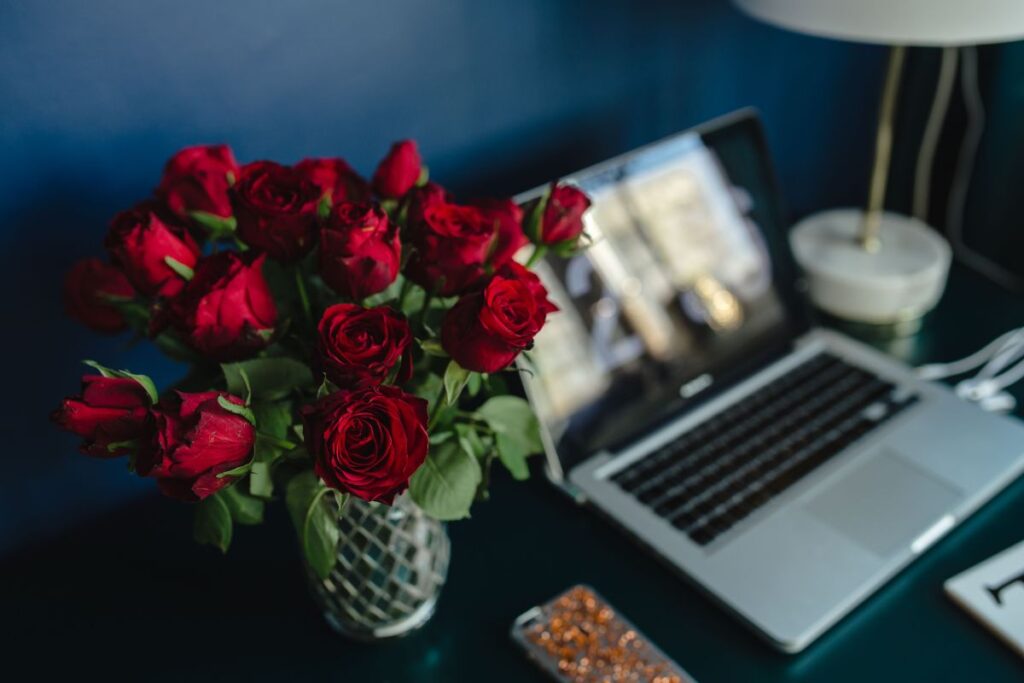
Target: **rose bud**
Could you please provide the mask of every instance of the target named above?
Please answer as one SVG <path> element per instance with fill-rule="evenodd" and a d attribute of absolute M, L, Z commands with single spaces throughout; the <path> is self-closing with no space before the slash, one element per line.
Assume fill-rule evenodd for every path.
<path fill-rule="evenodd" d="M 230 148 L 225 145 L 210 145 L 184 148 L 171 157 L 166 164 L 162 179 L 156 193 L 176 215 L 187 218 L 191 212 L 199 211 L 223 218 L 233 215 L 228 191 L 239 175 L 239 167 Z"/>
<path fill-rule="evenodd" d="M 364 500 L 391 504 L 395 496 L 407 488 L 409 478 L 425 460 L 428 448 L 427 417 L 427 401 L 387 385 L 337 391 L 302 409 L 305 442 L 315 461 L 314 470 L 327 486 L 353 495 Z"/>
<path fill-rule="evenodd" d="M 201 250 L 186 229 L 182 226 L 158 202 L 146 201 L 133 208 L 118 214 L 112 221 L 105 240 L 105 245 L 114 264 L 118 265 L 138 292 L 146 296 L 172 297 L 185 286 L 185 278 L 168 263 L 169 258 L 188 269 L 194 268 Z"/>
<path fill-rule="evenodd" d="M 294 168 L 267 161 L 257 161 L 241 167 L 239 178 L 231 193 L 239 237 L 250 247 L 265 252 L 277 260 L 287 262 L 296 260 L 307 253 L 314 246 L 318 204 L 323 192 L 307 176 Z"/>
<path fill-rule="evenodd" d="M 318 187 L 322 195 L 329 192 L 334 203 L 345 201 L 355 201 L 360 202 L 370 200 L 370 185 L 341 158 L 307 158 L 295 165 L 295 170 L 303 174 Z"/>
<path fill-rule="evenodd" d="M 135 292 L 125 275 L 118 269 L 96 258 L 79 260 L 69 271 L 64 281 L 63 294 L 66 312 L 71 317 L 98 332 L 115 333 L 126 329 L 126 323 L 122 315 L 111 303 L 110 299 L 122 299 L 129 300 L 134 297 Z"/>
<path fill-rule="evenodd" d="M 81 452 L 97 457 L 112 457 L 126 454 L 134 448 L 132 442 L 145 437 L 151 424 L 150 410 L 151 400 L 146 388 L 135 379 L 85 374 L 82 378 L 82 395 L 65 398 L 58 409 L 52 413 L 51 419 L 62 428 L 84 438 Z"/>
<path fill-rule="evenodd" d="M 248 462 L 255 440 L 255 430 L 247 419 L 223 407 L 218 400 L 222 398 L 235 405 L 244 405 L 240 398 L 222 392 L 208 391 L 199 393 L 178 392 L 160 401 L 154 408 L 154 436 L 140 448 L 135 466 L 141 476 L 155 477 L 162 492 L 171 497 L 188 501 L 202 500 L 233 482 L 233 477 L 218 475 Z"/>
<path fill-rule="evenodd" d="M 372 178 L 372 185 L 375 192 L 383 198 L 400 198 L 416 185 L 422 173 L 422 162 L 415 142 L 409 139 L 395 143 L 378 166 Z"/>
<path fill-rule="evenodd" d="M 576 241 L 584 231 L 583 216 L 591 204 L 589 197 L 578 188 L 568 185 L 553 183 L 542 215 L 536 229 L 537 234 L 532 236 L 534 243 L 549 245 L 556 245 Z"/>
<path fill-rule="evenodd" d="M 197 265 L 193 278 L 179 296 L 171 302 L 170 315 L 175 325 L 189 344 L 203 355 L 217 361 L 232 361 L 249 357 L 269 344 L 277 321 L 277 311 L 273 297 L 262 272 L 265 255 L 254 257 L 226 251 L 203 258 Z"/>
<path fill-rule="evenodd" d="M 414 251 L 405 270 L 409 278 L 429 291 L 444 296 L 460 294 L 474 287 L 485 278 L 488 266 L 497 267 L 496 257 L 507 258 L 522 244 L 521 231 L 511 222 L 507 207 L 495 209 L 494 202 L 487 206 L 458 205 L 447 200 L 442 189 L 430 184 L 415 195 L 409 207 L 409 232 Z"/>
<path fill-rule="evenodd" d="M 408 323 L 403 316 L 386 306 L 365 309 L 355 304 L 343 303 L 328 307 L 318 325 L 317 362 L 319 367 L 333 383 L 339 386 L 353 386 L 359 384 L 381 384 L 398 364 L 396 382 L 406 381 L 412 374 L 411 343 L 413 339 Z"/>
<path fill-rule="evenodd" d="M 400 267 L 401 251 L 398 226 L 390 222 L 387 216 L 379 207 L 369 204 L 344 202 L 335 205 L 320 231 L 320 273 L 324 281 L 339 295 L 353 299 L 361 299 L 384 290 L 396 279 Z"/>
<path fill-rule="evenodd" d="M 498 371 L 512 363 L 520 352 L 530 347 L 535 336 L 544 325 L 547 314 L 556 311 L 557 307 L 547 299 L 547 292 L 536 275 L 517 263 L 511 261 L 495 274 L 482 290 L 463 296 L 446 315 L 442 327 L 442 346 L 459 365 L 468 370 L 487 373 Z"/>

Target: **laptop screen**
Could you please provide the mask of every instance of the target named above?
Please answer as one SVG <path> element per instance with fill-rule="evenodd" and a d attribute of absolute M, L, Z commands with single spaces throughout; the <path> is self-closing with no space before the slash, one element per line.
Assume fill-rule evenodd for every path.
<path fill-rule="evenodd" d="M 551 315 L 524 364 L 526 388 L 565 468 L 596 451 L 619 447 L 731 383 L 786 346 L 806 325 L 792 288 L 793 279 L 784 245 L 781 207 L 757 119 L 751 114 L 742 114 L 700 130 L 686 132 L 569 177 L 592 197 L 593 204 L 585 219 L 589 246 L 568 260 L 550 258 L 537 268 L 560 312 Z"/>

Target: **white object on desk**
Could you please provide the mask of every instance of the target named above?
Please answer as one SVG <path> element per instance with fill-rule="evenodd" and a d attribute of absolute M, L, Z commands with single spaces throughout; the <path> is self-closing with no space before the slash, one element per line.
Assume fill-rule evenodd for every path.
<path fill-rule="evenodd" d="M 813 215 L 796 224 L 790 235 L 790 244 L 796 258 L 806 273 L 811 298 L 818 307 L 837 317 L 877 324 L 891 324 L 920 318 L 937 303 L 943 292 L 951 260 L 951 249 L 938 233 L 916 219 L 887 212 L 882 214 L 881 247 L 877 252 L 868 252 L 857 243 L 862 212 L 852 209 L 834 209 Z"/>
<path fill-rule="evenodd" d="M 944 287 L 951 251 L 935 230 L 927 227 L 931 165 L 956 73 L 958 46 L 1009 41 L 1024 37 L 1024 3 L 1020 0 L 815 0 L 734 0 L 737 6 L 755 18 L 786 29 L 818 36 L 892 46 L 881 98 L 873 168 L 865 210 L 821 213 L 804 220 L 791 237 L 797 260 L 808 274 L 812 299 L 822 309 L 835 316 L 862 323 L 880 324 L 908 331 L 937 301 Z M 895 129 L 895 117 L 906 51 L 909 46 L 944 46 L 942 71 L 920 151 L 915 186 L 915 220 L 883 212 Z M 951 233 L 960 253 L 965 254 L 958 230 Z M 959 222 L 962 205 L 949 213 Z M 969 70 L 972 75 L 975 64 L 972 57 Z M 834 239 L 841 232 L 845 240 Z"/>
<path fill-rule="evenodd" d="M 944 586 L 947 594 L 964 609 L 1024 657 L 1024 541 L 947 581 Z"/>

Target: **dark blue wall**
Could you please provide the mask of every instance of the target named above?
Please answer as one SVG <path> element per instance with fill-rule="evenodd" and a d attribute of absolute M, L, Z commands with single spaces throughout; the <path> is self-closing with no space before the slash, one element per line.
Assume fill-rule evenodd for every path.
<path fill-rule="evenodd" d="M 62 395 L 75 391 L 84 356 L 149 373 L 162 385 L 174 379 L 178 370 L 146 346 L 97 337 L 63 318 L 59 301 L 60 278 L 75 258 L 98 252 L 107 219 L 151 190 L 166 157 L 182 145 L 224 140 L 245 160 L 267 157 L 288 161 L 307 155 L 342 155 L 367 172 L 393 139 L 417 137 L 436 178 L 459 190 L 509 193 L 747 104 L 761 108 L 793 214 L 859 201 L 864 186 L 881 54 L 877 49 L 803 37 L 754 24 L 721 0 L 378 0 L 362 3 L 318 0 L 208 2 L 195 0 L 18 3 L 0 0 L 0 223 L 4 377 L 0 415 L 0 552 L 135 495 L 152 492 L 152 486 L 123 472 L 123 462 L 98 462 L 75 453 L 75 440 L 52 429 L 46 415 Z"/>

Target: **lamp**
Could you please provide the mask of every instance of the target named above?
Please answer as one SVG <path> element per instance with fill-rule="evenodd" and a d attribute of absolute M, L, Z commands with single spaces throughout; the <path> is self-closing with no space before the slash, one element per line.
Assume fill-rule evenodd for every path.
<path fill-rule="evenodd" d="M 1024 37 L 1024 0 L 733 0 L 743 11 L 762 21 L 794 31 L 830 38 L 891 45 L 881 99 L 872 172 L 866 209 L 834 209 L 809 216 L 793 227 L 790 237 L 793 253 L 807 275 L 812 302 L 829 314 L 852 321 L 885 325 L 914 326 L 936 304 L 944 288 L 951 258 L 950 247 L 940 234 L 919 219 L 883 210 L 893 136 L 893 123 L 907 46 L 944 46 L 943 72 L 955 77 L 957 51 L 951 46 L 1008 41 Z M 937 137 L 942 121 L 930 121 L 925 140 Z"/>

